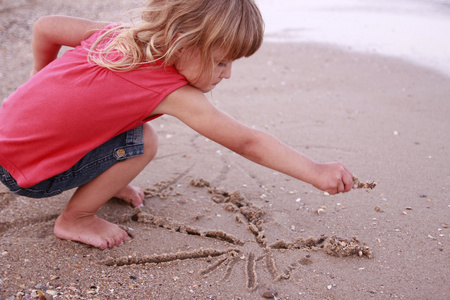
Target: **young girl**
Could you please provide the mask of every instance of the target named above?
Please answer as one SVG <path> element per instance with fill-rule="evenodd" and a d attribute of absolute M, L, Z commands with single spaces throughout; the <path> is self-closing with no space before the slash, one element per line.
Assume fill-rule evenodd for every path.
<path fill-rule="evenodd" d="M 12 192 L 29 197 L 50 197 L 72 188 L 78 188 L 55 223 L 54 232 L 58 238 L 82 242 L 102 249 L 114 247 L 131 238 L 118 226 L 96 216 L 97 210 L 112 197 L 121 198 L 136 207 L 144 204 L 143 190 L 129 184 L 155 156 L 158 142 L 155 130 L 149 121 L 164 114 L 172 115 L 206 137 L 257 163 L 311 184 L 317 188 L 333 194 L 349 191 L 353 185 L 351 172 L 341 163 L 317 163 L 297 152 L 267 133 L 247 127 L 213 106 L 204 95 L 225 79 L 230 78 L 233 60 L 252 55 L 261 46 L 263 35 L 263 23 L 260 13 L 253 0 L 151 0 L 145 8 L 140 25 L 110 24 L 69 17 L 52 16 L 39 19 L 35 24 L 33 39 L 34 66 L 31 78 L 4 101 L 0 110 L 0 179 Z M 56 59 L 62 45 L 75 47 Z"/>

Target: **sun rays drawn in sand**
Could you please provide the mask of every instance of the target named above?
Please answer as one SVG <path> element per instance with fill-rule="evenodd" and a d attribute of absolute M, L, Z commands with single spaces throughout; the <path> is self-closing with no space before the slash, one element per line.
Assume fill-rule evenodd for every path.
<path fill-rule="evenodd" d="M 205 259 L 210 263 L 198 272 L 200 276 L 206 277 L 219 270 L 224 272 L 221 281 L 229 279 L 234 268 L 242 268 L 246 277 L 246 287 L 250 290 L 256 290 L 259 285 L 256 265 L 262 265 L 274 282 L 289 279 L 293 271 L 298 267 L 313 264 L 312 260 L 308 254 L 301 256 L 279 271 L 274 253 L 281 251 L 322 251 L 327 254 L 339 257 L 356 255 L 354 256 L 372 258 L 372 250 L 363 243 L 360 243 L 355 237 L 351 239 L 344 239 L 333 236 L 329 238 L 325 236 L 304 238 L 297 238 L 290 242 L 281 239 L 274 243 L 269 243 L 263 228 L 265 211 L 250 202 L 238 191 L 231 193 L 213 186 L 207 181 L 203 179 L 195 179 L 190 182 L 191 187 L 201 189 L 207 189 L 212 201 L 222 206 L 224 210 L 235 213 L 234 221 L 243 224 L 253 237 L 255 241 L 244 241 L 234 235 L 221 230 L 207 230 L 175 221 L 167 217 L 157 216 L 145 211 L 144 209 L 136 208 L 133 213 L 122 218 L 122 223 L 133 222 L 148 224 L 157 228 L 161 228 L 182 234 L 193 235 L 208 239 L 221 240 L 230 246 L 225 250 L 210 248 L 202 248 L 186 251 L 139 256 L 135 255 L 115 258 L 110 257 L 100 262 L 108 266 L 116 266 L 152 263 L 156 264 L 179 260 L 198 259 Z M 169 182 L 165 182 L 146 192 L 147 197 L 169 197 L 178 195 Z M 245 247 L 249 242 L 258 246 L 250 249 Z"/>

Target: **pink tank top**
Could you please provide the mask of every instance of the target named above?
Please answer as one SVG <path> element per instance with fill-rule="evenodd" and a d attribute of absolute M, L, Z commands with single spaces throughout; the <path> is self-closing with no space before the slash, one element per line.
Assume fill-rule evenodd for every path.
<path fill-rule="evenodd" d="M 90 47 L 104 31 L 100 30 L 74 49 L 67 51 L 62 57 L 58 58 L 21 86 L 3 102 L 0 111 L 0 163 L 16 180 L 21 187 L 29 187 L 69 169 L 90 151 L 119 134 L 139 126 L 150 120 L 148 117 L 157 106 L 173 91 L 187 84 L 187 80 L 172 67 L 148 68 L 143 67 L 129 72 L 114 72 L 88 61 L 87 57 Z M 104 28 L 108 29 L 118 25 L 113 24 Z"/>

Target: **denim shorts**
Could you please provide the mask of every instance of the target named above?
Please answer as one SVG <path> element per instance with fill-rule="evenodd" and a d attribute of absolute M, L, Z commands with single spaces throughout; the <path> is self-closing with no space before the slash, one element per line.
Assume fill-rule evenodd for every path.
<path fill-rule="evenodd" d="M 65 191 L 85 184 L 91 181 L 106 171 L 116 163 L 136 156 L 142 155 L 144 150 L 143 141 L 143 126 L 141 126 L 121 134 L 108 141 L 91 151 L 72 167 L 68 170 L 43 181 L 29 188 L 23 188 L 18 185 L 15 179 L 11 176 L 7 170 L 0 166 L 0 179 L 13 193 L 24 196 L 34 198 L 44 198 L 57 195 Z"/>

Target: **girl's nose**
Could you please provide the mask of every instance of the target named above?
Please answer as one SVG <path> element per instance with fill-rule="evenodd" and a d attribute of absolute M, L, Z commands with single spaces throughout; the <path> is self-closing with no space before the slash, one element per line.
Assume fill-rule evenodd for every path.
<path fill-rule="evenodd" d="M 232 66 L 232 62 L 228 62 L 226 66 L 223 70 L 221 74 L 221 78 L 229 79 L 231 76 Z"/>

